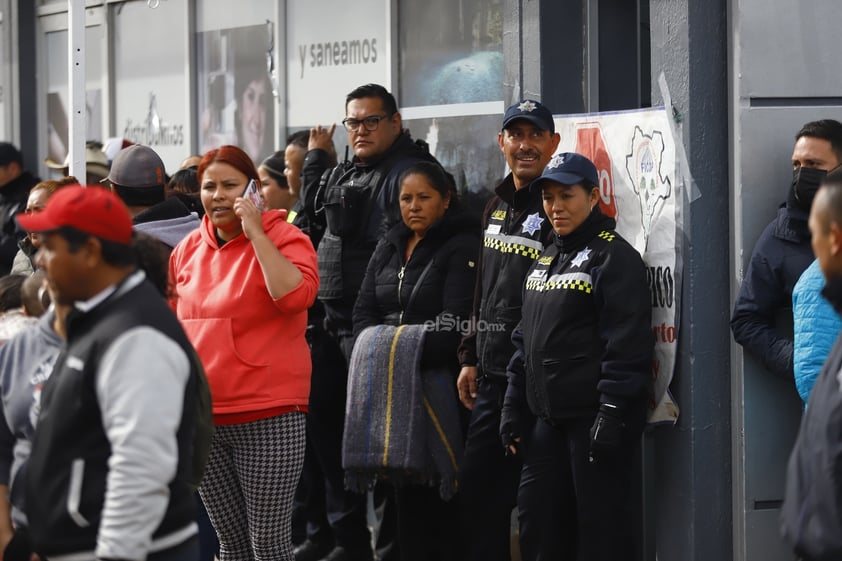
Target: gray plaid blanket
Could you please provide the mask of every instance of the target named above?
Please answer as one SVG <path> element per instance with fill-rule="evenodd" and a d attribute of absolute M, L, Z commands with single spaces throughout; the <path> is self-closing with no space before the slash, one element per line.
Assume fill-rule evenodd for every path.
<path fill-rule="evenodd" d="M 458 467 L 463 451 L 463 440 L 453 375 L 445 369 L 419 369 L 425 331 L 422 325 L 378 326 L 366 328 L 357 339 L 350 362 L 343 447 L 343 463 L 346 487 L 358 491 L 370 489 L 378 478 L 387 479 L 397 485 L 416 483 L 439 486 L 440 495 L 447 501 L 456 492 Z"/>

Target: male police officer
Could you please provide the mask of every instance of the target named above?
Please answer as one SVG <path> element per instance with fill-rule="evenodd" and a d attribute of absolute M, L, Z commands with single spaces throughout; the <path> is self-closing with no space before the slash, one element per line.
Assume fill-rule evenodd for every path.
<path fill-rule="evenodd" d="M 435 160 L 402 129 L 402 120 L 393 96 L 380 85 L 368 84 L 354 90 L 346 96 L 346 117 L 343 121 L 354 155 L 352 161 L 338 166 L 333 170 L 322 196 L 327 229 L 318 249 L 320 279 L 319 299 L 325 304 L 329 326 L 338 337 L 348 358 L 353 346 L 352 325 L 352 309 L 374 247 L 387 226 L 399 221 L 398 197 L 400 176 L 405 169 L 419 160 Z"/>
<path fill-rule="evenodd" d="M 541 195 L 526 188 L 532 181 L 540 176 L 559 144 L 560 135 L 556 133 L 551 112 L 538 101 L 524 100 L 510 106 L 506 111 L 498 141 L 511 172 L 495 190 L 496 196 L 490 200 L 483 215 L 484 245 L 480 259 L 475 297 L 474 318 L 479 326 L 489 327 L 467 335 L 460 346 L 459 357 L 462 368 L 457 382 L 460 400 L 472 413 L 460 478 L 463 529 L 468 537 L 468 559 L 474 561 L 509 561 L 510 514 L 515 505 L 521 465 L 520 455 L 506 457 L 499 433 L 502 401 L 507 387 L 506 367 L 514 352 L 510 335 L 519 321 L 524 278 L 533 261 L 538 259 L 552 229 L 543 214 Z"/>

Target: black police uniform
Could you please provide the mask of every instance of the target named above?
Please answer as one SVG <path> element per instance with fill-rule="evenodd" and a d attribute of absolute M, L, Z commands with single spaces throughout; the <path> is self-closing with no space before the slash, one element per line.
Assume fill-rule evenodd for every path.
<path fill-rule="evenodd" d="M 405 169 L 420 161 L 437 161 L 424 148 L 411 139 L 408 133 L 403 132 L 386 152 L 375 161 L 363 162 L 355 158 L 336 167 L 327 181 L 320 200 L 315 202 L 317 210 L 321 201 L 326 229 L 318 248 L 320 283 L 318 298 L 325 306 L 328 330 L 336 335 L 348 359 L 353 346 L 353 307 L 363 279 L 368 262 L 378 242 L 389 228 L 400 220 L 398 203 L 399 179 Z"/>
<path fill-rule="evenodd" d="M 477 366 L 479 370 L 478 390 L 471 417 L 464 457 L 460 472 L 460 496 L 463 529 L 469 537 L 467 559 L 474 561 L 509 561 L 510 515 L 516 504 L 516 493 L 522 464 L 519 456 L 505 457 L 499 434 L 501 408 L 506 387 L 506 367 L 514 351 L 510 337 L 521 316 L 522 289 L 526 273 L 540 255 L 551 231 L 549 223 L 543 214 L 541 196 L 526 189 L 517 190 L 510 174 L 495 190 L 496 196 L 489 201 L 483 217 L 484 239 L 479 264 L 473 316 L 476 320 L 478 329 L 463 340 L 459 350 L 459 359 L 462 366 Z"/>
<path fill-rule="evenodd" d="M 518 494 L 522 559 L 611 561 L 627 558 L 633 547 L 632 466 L 643 429 L 651 386 L 651 368 L 654 344 L 651 322 L 651 301 L 643 262 L 638 252 L 614 231 L 615 221 L 594 208 L 584 222 L 572 234 L 555 238 L 529 272 L 525 283 L 521 322 L 512 337 L 517 349 L 508 368 L 509 383 L 502 415 L 504 420 L 501 432 L 515 418 L 525 415 L 532 428 L 520 428 L 523 440 L 518 450 L 524 462 Z M 611 432 L 612 439 L 592 437 L 592 428 Z"/>

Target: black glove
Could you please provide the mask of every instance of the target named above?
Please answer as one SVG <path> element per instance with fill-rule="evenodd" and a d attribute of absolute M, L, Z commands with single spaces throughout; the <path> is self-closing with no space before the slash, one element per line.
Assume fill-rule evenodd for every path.
<path fill-rule="evenodd" d="M 623 421 L 620 407 L 614 404 L 608 403 L 601 404 L 595 421 L 590 430 L 590 461 L 594 461 L 595 458 L 608 456 L 617 450 L 622 440 L 625 424 Z"/>
<path fill-rule="evenodd" d="M 16 529 L 11 539 L 7 545 L 3 553 L 3 559 L 7 561 L 29 561 L 33 551 L 31 540 L 27 529 L 23 527 Z"/>
<path fill-rule="evenodd" d="M 521 426 L 520 411 L 518 407 L 504 406 L 501 412 L 500 435 L 506 456 L 512 455 L 511 445 L 517 450 L 522 431 Z"/>
<path fill-rule="evenodd" d="M 525 431 L 525 424 L 528 413 L 523 399 L 521 389 L 509 383 L 502 405 L 500 427 L 499 432 L 506 456 L 514 455 L 510 447 L 518 448 L 519 442 Z"/>

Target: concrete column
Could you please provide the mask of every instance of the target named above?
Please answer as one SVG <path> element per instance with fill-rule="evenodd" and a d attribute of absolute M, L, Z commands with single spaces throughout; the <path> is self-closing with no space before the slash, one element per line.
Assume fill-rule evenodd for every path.
<path fill-rule="evenodd" d="M 729 260 L 729 176 L 726 1 L 654 0 L 650 2 L 652 90 L 653 104 L 664 103 L 656 81 L 663 70 L 677 112 L 691 170 L 702 196 L 687 207 L 684 218 L 686 233 L 682 248 L 684 257 L 678 367 L 672 386 L 681 414 L 677 427 L 655 429 L 655 508 L 658 560 L 663 561 L 707 561 L 713 559 L 732 559 L 730 408 L 731 398 Z"/>
<path fill-rule="evenodd" d="M 585 108 L 583 87 L 584 73 L 584 31 L 583 6 L 581 1 L 560 0 L 503 0 L 504 93 L 508 96 L 507 103 L 520 98 L 529 97 L 543 101 L 555 114 L 584 112 Z"/>

